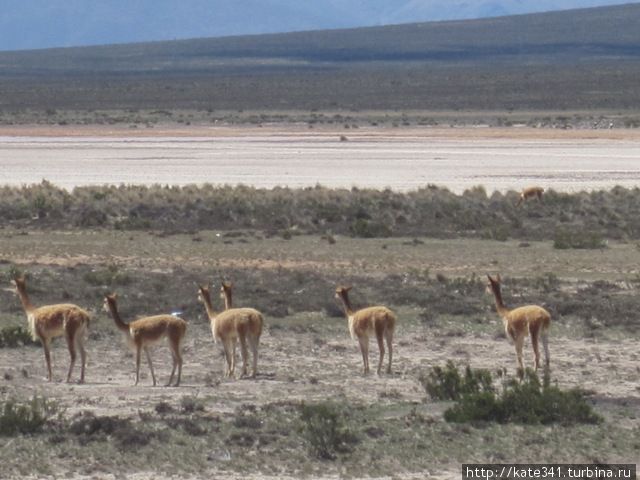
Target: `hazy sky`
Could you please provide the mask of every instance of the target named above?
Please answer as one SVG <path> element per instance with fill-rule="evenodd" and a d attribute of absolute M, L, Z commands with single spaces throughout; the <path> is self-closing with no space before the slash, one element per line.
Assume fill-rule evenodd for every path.
<path fill-rule="evenodd" d="M 7 50 L 135 42 L 146 41 L 333 28 L 484 17 L 638 2 L 626 2 L 618 0 L 0 0 L 0 50 Z"/>

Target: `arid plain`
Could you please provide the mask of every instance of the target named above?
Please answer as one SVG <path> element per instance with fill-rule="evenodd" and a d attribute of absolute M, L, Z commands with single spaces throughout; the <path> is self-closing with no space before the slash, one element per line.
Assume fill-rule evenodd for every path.
<path fill-rule="evenodd" d="M 600 249 L 557 249 L 550 240 L 410 237 L 360 238 L 343 235 L 274 235 L 248 229 L 172 232 L 99 228 L 40 228 L 8 223 L 0 229 L 0 321 L 2 326 L 27 324 L 18 299 L 11 291 L 10 277 L 17 272 L 27 272 L 34 304 L 73 301 L 92 312 L 86 385 L 62 383 L 69 358 L 62 338 L 53 343 L 54 383 L 47 383 L 41 347 L 0 348 L 1 398 L 30 399 L 35 393 L 55 403 L 60 417 L 46 433 L 1 439 L 2 478 L 425 478 L 459 478 L 462 462 L 597 462 L 640 463 L 640 360 L 636 319 L 630 311 L 640 288 L 640 251 L 635 240 L 608 239 Z M 151 131 L 77 127 L 0 129 L 1 184 L 16 185 L 47 180 L 64 187 L 101 183 L 184 184 L 193 183 L 306 186 L 391 188 L 405 192 L 432 183 L 458 193 L 475 186 L 504 191 L 535 183 L 562 192 L 608 189 L 616 185 L 634 188 L 640 180 L 640 134 L 635 130 L 563 130 L 511 128 L 309 130 L 304 126 L 266 128 L 155 128 Z M 604 422 L 594 425 L 457 424 L 444 422 L 443 413 L 452 403 L 429 399 L 420 379 L 432 367 L 451 362 L 515 375 L 515 355 L 484 286 L 485 273 L 503 274 L 505 302 L 511 306 L 534 301 L 552 311 L 551 379 L 563 388 L 581 387 Z M 183 384 L 178 388 L 153 387 L 144 361 L 141 384 L 133 387 L 134 362 L 113 322 L 101 308 L 104 293 L 118 291 L 124 318 L 180 310 L 189 324 L 184 349 Z M 217 283 L 222 276 L 235 281 L 237 306 L 253 306 L 265 312 L 258 379 L 223 379 L 222 346 L 213 343 L 203 307 L 196 301 L 196 283 Z M 332 295 L 336 284 L 352 283 L 355 305 L 388 304 L 399 316 L 392 374 L 362 376 L 360 354 Z M 334 461 L 316 459 L 309 451 L 298 411 L 300 405 L 329 400 L 343 409 L 345 427 L 354 434 L 353 444 Z M 166 381 L 172 361 L 163 342 L 154 349 L 154 363 L 160 383 Z M 601 307 L 586 316 L 576 303 L 603 293 Z M 529 202 L 520 210 L 523 219 L 536 216 L 537 203 Z M 377 347 L 371 342 L 371 364 L 377 360 Z M 532 362 L 529 343 L 525 345 L 525 362 Z"/>

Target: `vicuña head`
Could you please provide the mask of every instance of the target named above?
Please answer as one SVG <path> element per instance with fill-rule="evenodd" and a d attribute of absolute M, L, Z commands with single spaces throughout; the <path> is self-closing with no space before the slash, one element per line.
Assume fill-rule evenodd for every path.
<path fill-rule="evenodd" d="M 516 206 L 517 207 L 523 202 L 531 198 L 536 197 L 540 203 L 542 201 L 542 197 L 544 190 L 542 187 L 535 186 L 531 186 L 523 189 L 520 194 Z"/>
<path fill-rule="evenodd" d="M 260 312 L 252 308 L 231 308 L 232 287 L 230 283 L 222 282 L 221 293 L 229 308 L 217 314 L 213 307 L 209 287 L 205 285 L 198 285 L 198 299 L 203 303 L 210 322 L 214 342 L 220 340 L 223 346 L 227 367 L 224 377 L 233 377 L 235 369 L 235 351 L 238 339 L 240 342 L 243 363 L 242 376 L 248 376 L 248 346 L 251 350 L 253 359 L 252 366 L 252 378 L 257 375 L 258 348 L 263 326 L 263 317 Z"/>
<path fill-rule="evenodd" d="M 74 304 L 56 304 L 36 307 L 31 304 L 27 291 L 26 280 L 24 276 L 18 276 L 13 281 L 20 299 L 28 321 L 29 329 L 34 340 L 39 339 L 43 347 L 48 375 L 48 380 L 52 382 L 52 371 L 50 353 L 51 340 L 55 337 L 65 335 L 70 356 L 70 364 L 66 381 L 70 381 L 76 358 L 76 350 L 80 351 L 82 365 L 79 382 L 83 384 L 85 376 L 86 354 L 84 345 L 85 337 L 90 321 L 90 317 L 87 311 Z"/>
<path fill-rule="evenodd" d="M 539 369 L 539 340 L 541 340 L 544 348 L 546 366 L 549 366 L 550 359 L 548 345 L 548 332 L 551 318 L 549 312 L 540 306 L 534 305 L 523 306 L 510 310 L 504 304 L 501 292 L 501 283 L 500 274 L 494 277 L 488 276 L 487 291 L 493 294 L 495 301 L 497 312 L 503 320 L 506 336 L 514 341 L 518 365 L 520 372 L 524 371 L 522 352 L 525 338 L 530 335 L 535 359 L 535 369 Z"/>
<path fill-rule="evenodd" d="M 177 379 L 174 386 L 179 386 L 181 379 L 181 373 L 183 362 L 181 349 L 187 326 L 186 322 L 177 316 L 169 315 L 158 315 L 137 319 L 127 324 L 121 318 L 118 310 L 117 295 L 113 293 L 105 296 L 104 305 L 105 310 L 110 313 L 116 325 L 126 336 L 127 342 L 136 349 L 136 375 L 135 386 L 139 381 L 139 375 L 141 356 L 141 349 L 145 351 L 154 386 L 156 385 L 156 381 L 149 347 L 166 336 L 172 355 L 173 363 L 170 377 L 166 386 L 171 386 L 177 368 Z"/>
<path fill-rule="evenodd" d="M 350 286 L 338 286 L 335 291 L 335 297 L 341 301 L 348 321 L 349 330 L 352 338 L 358 340 L 363 360 L 364 368 L 364 374 L 370 373 L 368 356 L 369 336 L 375 333 L 379 348 L 379 360 L 377 372 L 380 376 L 384 357 L 384 341 L 386 341 L 389 352 L 389 361 L 387 369 L 387 373 L 391 373 L 391 367 L 393 354 L 392 343 L 395 326 L 397 319 L 395 315 L 391 310 L 384 306 L 374 306 L 354 311 L 351 304 L 348 294 L 352 287 Z"/>

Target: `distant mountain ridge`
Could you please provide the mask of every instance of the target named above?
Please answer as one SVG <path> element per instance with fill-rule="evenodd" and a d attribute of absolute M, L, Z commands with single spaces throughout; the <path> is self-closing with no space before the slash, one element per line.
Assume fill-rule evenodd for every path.
<path fill-rule="evenodd" d="M 625 3 L 620 0 L 538 0 L 534 2 L 519 0 L 382 0 L 318 0 L 303 2 L 296 0 L 246 0 L 231 2 L 227 0 L 116 0 L 89 2 L 85 0 L 23 0 L 3 3 L 0 19 L 0 51 L 169 40 L 178 39 L 344 28 L 418 22 L 477 18 L 589 7 Z"/>
<path fill-rule="evenodd" d="M 549 63 L 628 58 L 640 59 L 640 3 L 625 5 L 471 20 L 421 23 L 351 29 L 329 30 L 140 43 L 118 45 L 7 52 L 0 52 L 0 67 L 5 73 L 86 72 L 92 73 L 101 71 L 117 73 L 166 72 L 194 73 L 232 71 L 239 68 L 256 70 L 290 68 L 324 68 L 331 62 L 343 65 L 349 62 L 501 62 L 508 61 Z"/>
<path fill-rule="evenodd" d="M 216 111 L 256 111 L 390 110 L 459 111 L 482 110 L 565 110 L 640 109 L 640 28 L 640 3 L 623 5 L 471 20 L 419 23 L 374 27 L 226 37 L 24 51 L 0 52 L 0 123 L 4 112 L 42 112 L 39 122 L 68 122 L 64 116 L 56 117 L 58 111 L 95 111 L 102 109 L 122 109 L 134 115 L 136 111 L 171 112 L 176 109 L 207 112 L 213 122 Z M 107 122 L 96 112 L 97 118 L 82 121 Z"/>

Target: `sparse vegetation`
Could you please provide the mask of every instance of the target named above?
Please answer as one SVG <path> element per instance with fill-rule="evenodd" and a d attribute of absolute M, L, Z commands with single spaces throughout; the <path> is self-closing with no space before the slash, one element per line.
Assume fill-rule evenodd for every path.
<path fill-rule="evenodd" d="M 445 411 L 445 421 L 458 423 L 473 422 L 491 422 L 529 424 L 533 425 L 558 423 L 564 425 L 572 425 L 578 423 L 596 424 L 602 421 L 601 417 L 594 412 L 592 407 L 585 399 L 585 392 L 578 389 L 563 390 L 551 383 L 547 372 L 542 383 L 532 370 L 527 369 L 522 380 L 510 379 L 505 380 L 501 391 L 497 393 L 492 389 L 484 389 L 472 388 L 460 393 L 457 404 Z M 455 374 L 449 371 L 449 376 L 455 377 Z"/>
<path fill-rule="evenodd" d="M 6 348 L 4 347 L 14 348 L 22 346 L 32 345 L 36 346 L 40 343 L 33 340 L 28 330 L 21 326 L 7 326 L 0 329 L 0 348 Z"/>
<path fill-rule="evenodd" d="M 447 238 L 478 237 L 503 241 L 509 239 L 552 240 L 557 249 L 602 249 L 608 239 L 640 239 L 640 190 L 617 187 L 609 191 L 582 192 L 573 194 L 547 191 L 544 204 L 536 206 L 536 211 L 514 208 L 517 192 L 493 193 L 490 198 L 477 189 L 457 195 L 443 188 L 430 186 L 406 193 L 368 189 L 330 189 L 319 186 L 300 189 L 280 188 L 266 189 L 243 186 L 125 186 L 77 187 L 70 193 L 47 182 L 21 187 L 0 187 L 0 219 L 13 226 L 45 229 L 61 225 L 79 228 L 94 228 L 84 217 L 88 211 L 101 210 L 100 226 L 120 230 L 157 230 L 168 233 L 193 232 L 210 229 L 232 232 L 242 229 L 290 239 L 300 234 L 338 234 L 366 238 L 398 236 Z M 100 283 L 125 281 L 110 265 L 107 270 L 88 275 L 87 281 Z M 44 199 L 36 219 L 32 208 L 34 198 Z"/>
<path fill-rule="evenodd" d="M 61 413 L 57 404 L 44 397 L 34 396 L 30 401 L 22 401 L 15 399 L 9 399 L 5 400 L 0 403 L 0 436 L 13 436 L 21 434 L 31 434 L 41 432 L 46 423 L 54 419 L 56 415 Z"/>
<path fill-rule="evenodd" d="M 308 442 L 311 452 L 320 459 L 333 460 L 339 454 L 350 453 L 356 440 L 354 433 L 347 427 L 345 415 L 342 408 L 335 403 L 325 402 L 316 404 L 306 404 L 301 406 L 301 419 L 303 426 L 302 436 Z"/>
<path fill-rule="evenodd" d="M 452 361 L 448 361 L 445 367 L 436 366 L 432 368 L 428 374 L 418 377 L 421 383 L 430 397 L 435 400 L 459 400 L 465 396 L 474 394 L 491 393 L 494 391 L 491 374 L 488 370 L 478 369 L 472 369 L 467 364 L 463 376 Z"/>
<path fill-rule="evenodd" d="M 577 230 L 570 230 L 560 229 L 555 233 L 554 240 L 554 248 L 559 249 L 568 249 L 572 248 L 579 249 L 601 249 L 606 247 L 606 241 L 604 240 L 599 232 L 588 232 Z"/>

